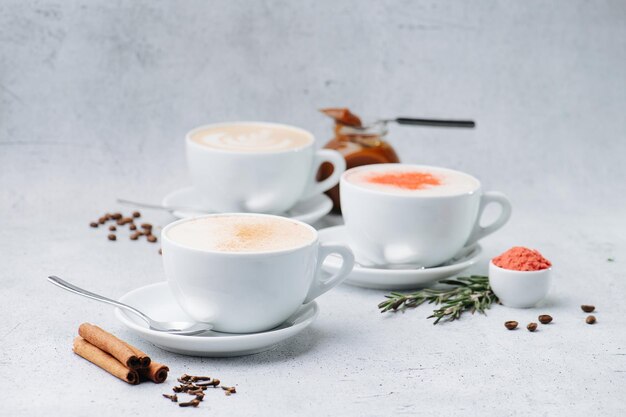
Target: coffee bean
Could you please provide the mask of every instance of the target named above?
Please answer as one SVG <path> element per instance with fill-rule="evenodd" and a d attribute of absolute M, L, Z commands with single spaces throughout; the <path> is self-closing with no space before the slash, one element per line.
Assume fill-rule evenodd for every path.
<path fill-rule="evenodd" d="M 136 225 L 134 224 L 130 224 L 129 229 L 134 231 L 135 230 L 137 229 Z"/>
<path fill-rule="evenodd" d="M 504 325 L 509 330 L 513 330 L 517 328 L 518 324 L 518 322 L 514 321 L 506 321 Z"/>
<path fill-rule="evenodd" d="M 119 219 L 117 219 L 116 224 L 120 226 L 124 225 L 125 224 L 123 219 L 121 218 Z"/>
<path fill-rule="evenodd" d="M 100 224 L 104 224 L 105 223 L 107 219 L 103 217 L 102 217 L 98 219 L 98 223 Z"/>
<path fill-rule="evenodd" d="M 582 312 L 583 311 L 587 313 L 593 312 L 595 310 L 595 306 L 591 305 L 581 305 Z"/>
<path fill-rule="evenodd" d="M 532 322 L 527 325 L 528 332 L 529 331 L 534 333 L 537 328 L 537 323 L 533 322 Z"/>
<path fill-rule="evenodd" d="M 111 231 L 115 231 L 117 230 L 116 226 L 112 225 L 110 225 L 108 229 Z"/>
<path fill-rule="evenodd" d="M 114 234 L 109 234 L 108 237 L 109 240 L 114 241 L 116 240 L 116 235 Z"/>
<path fill-rule="evenodd" d="M 90 227 L 95 228 L 99 227 L 98 226 L 98 223 L 94 222 L 91 222 L 90 225 Z"/>
<path fill-rule="evenodd" d="M 118 212 L 111 215 L 111 217 L 112 219 L 117 220 L 122 218 L 122 214 Z"/>
<path fill-rule="evenodd" d="M 139 211 L 135 211 L 132 213 L 132 217 L 134 218 L 138 218 L 142 216 L 141 215 Z"/>
<path fill-rule="evenodd" d="M 103 217 L 106 219 L 104 220 L 109 220 L 113 217 L 110 216 L 113 216 L 109 213 L 106 213 Z"/>
<path fill-rule="evenodd" d="M 153 243 L 157 242 L 157 237 L 153 235 L 148 235 L 147 237 L 147 241 Z"/>
<path fill-rule="evenodd" d="M 131 240 L 138 240 L 138 239 L 141 234 L 140 232 L 138 232 L 131 234 L 130 237 Z"/>
<path fill-rule="evenodd" d="M 148 231 L 151 231 L 153 226 L 151 224 L 147 223 L 143 223 L 142 225 L 141 223 L 141 228 Z"/>
<path fill-rule="evenodd" d="M 123 223 L 124 224 L 128 224 L 133 222 L 133 219 L 131 217 L 127 217 L 122 219 Z"/>
<path fill-rule="evenodd" d="M 548 324 L 554 319 L 549 315 L 541 315 L 539 316 L 538 317 L 538 321 L 543 324 Z"/>
<path fill-rule="evenodd" d="M 587 324 L 595 324 L 596 322 L 596 317 L 592 315 L 589 315 L 585 320 Z"/>

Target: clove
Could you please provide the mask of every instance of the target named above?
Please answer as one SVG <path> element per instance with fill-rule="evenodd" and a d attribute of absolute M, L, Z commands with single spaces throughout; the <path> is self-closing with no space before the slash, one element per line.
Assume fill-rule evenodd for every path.
<path fill-rule="evenodd" d="M 167 394 L 163 394 L 162 393 L 163 397 L 170 399 L 173 402 L 177 402 L 178 400 L 178 398 L 176 394 L 171 395 Z"/>
<path fill-rule="evenodd" d="M 193 400 L 186 402 L 179 403 L 179 406 L 182 407 L 190 407 L 188 406 L 197 407 L 200 403 L 200 401 L 196 399 L 193 399 Z"/>

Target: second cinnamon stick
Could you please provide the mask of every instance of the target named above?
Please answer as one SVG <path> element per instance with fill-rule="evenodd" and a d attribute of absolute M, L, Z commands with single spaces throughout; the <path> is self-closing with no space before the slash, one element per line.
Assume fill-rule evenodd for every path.
<path fill-rule="evenodd" d="M 99 327 L 89 323 L 84 323 L 79 326 L 78 334 L 84 339 L 93 345 L 115 357 L 117 360 L 131 369 L 136 369 L 140 368 L 142 364 L 141 361 L 132 349 L 123 341 Z"/>
<path fill-rule="evenodd" d="M 80 356 L 96 365 L 122 380 L 130 384 L 135 385 L 139 383 L 139 376 L 137 371 L 129 369 L 121 363 L 114 357 L 93 345 L 81 337 L 79 336 L 75 338 L 73 345 L 73 351 Z"/>

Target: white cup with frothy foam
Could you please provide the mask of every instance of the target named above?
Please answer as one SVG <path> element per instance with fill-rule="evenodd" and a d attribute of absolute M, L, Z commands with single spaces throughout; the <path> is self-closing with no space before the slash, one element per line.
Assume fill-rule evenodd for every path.
<path fill-rule="evenodd" d="M 308 303 L 343 281 L 352 269 L 354 258 L 350 249 L 343 245 L 320 244 L 316 230 L 305 223 L 273 215 L 240 213 L 236 214 L 217 214 L 182 220 L 170 224 L 163 229 L 161 236 L 164 267 L 169 286 L 182 309 L 196 321 L 212 323 L 216 331 L 236 333 L 247 333 L 264 331 L 276 327 L 298 310 L 303 303 Z M 342 256 L 343 262 L 341 270 L 331 277 L 322 276 L 321 266 L 325 258 L 332 253 Z"/>
<path fill-rule="evenodd" d="M 314 150 L 314 136 L 306 130 L 282 124 L 258 122 L 234 122 L 202 126 L 189 132 L 186 137 L 187 163 L 194 186 L 206 209 L 220 212 L 282 213 L 294 206 L 297 202 L 317 195 L 335 186 L 345 168 L 345 160 L 338 152 L 330 150 Z M 318 169 L 324 161 L 332 164 L 335 170 L 330 177 L 319 182 L 315 179 Z"/>
<path fill-rule="evenodd" d="M 483 192 L 479 180 L 469 174 L 445 168 L 405 164 L 377 164 L 353 168 L 343 174 L 340 182 L 342 211 L 351 247 L 355 253 L 357 261 L 378 265 L 408 264 L 425 267 L 437 266 L 451 259 L 464 247 L 472 244 L 502 227 L 510 218 L 511 204 L 504 194 L 496 192 Z M 485 207 L 494 202 L 502 207 L 498 218 L 487 226 L 480 226 L 480 220 Z"/>

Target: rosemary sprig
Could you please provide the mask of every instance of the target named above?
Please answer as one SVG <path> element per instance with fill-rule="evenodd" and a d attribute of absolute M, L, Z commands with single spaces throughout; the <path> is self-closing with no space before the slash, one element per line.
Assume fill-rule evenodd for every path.
<path fill-rule="evenodd" d="M 436 310 L 427 318 L 436 318 L 433 324 L 437 324 L 441 321 L 453 321 L 459 319 L 463 312 L 469 311 L 473 314 L 477 311 L 482 314 L 486 314 L 485 310 L 490 308 L 492 303 L 497 303 L 498 299 L 491 289 L 487 276 L 473 276 L 439 281 L 440 283 L 454 286 L 449 289 L 424 289 L 408 294 L 393 292 L 384 297 L 388 298 L 377 306 L 382 312 L 390 312 L 403 311 L 408 308 L 414 308 L 426 302 L 442 306 Z"/>

